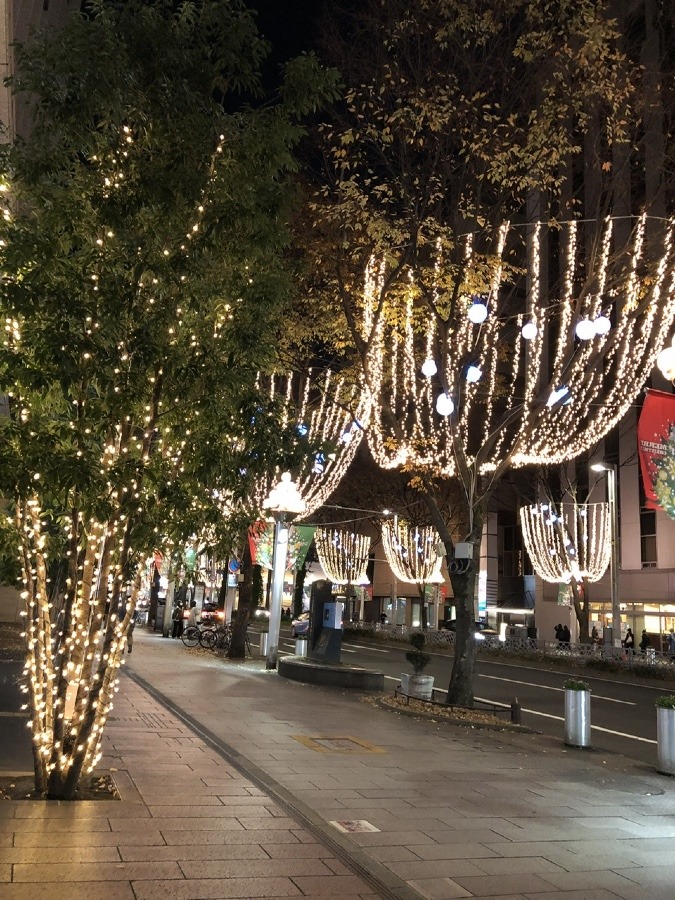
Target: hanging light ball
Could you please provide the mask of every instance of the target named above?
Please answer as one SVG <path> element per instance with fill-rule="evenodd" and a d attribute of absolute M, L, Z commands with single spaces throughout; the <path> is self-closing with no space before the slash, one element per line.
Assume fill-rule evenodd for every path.
<path fill-rule="evenodd" d="M 430 358 L 426 360 L 422 365 L 421 370 L 422 374 L 426 377 L 429 378 L 437 373 L 437 366 L 434 360 Z"/>
<path fill-rule="evenodd" d="M 537 336 L 538 330 L 537 326 L 533 321 L 528 322 L 522 327 L 521 332 L 523 339 L 528 340 L 533 340 Z"/>
<path fill-rule="evenodd" d="M 607 334 L 611 329 L 611 321 L 607 316 L 601 315 L 595 319 L 594 325 L 595 329 L 595 334 L 599 336 L 603 336 Z"/>
<path fill-rule="evenodd" d="M 488 315 L 488 309 L 484 302 L 480 301 L 474 301 L 468 311 L 468 319 L 474 324 L 480 324 L 484 322 Z"/>
<path fill-rule="evenodd" d="M 482 376 L 482 370 L 476 366 L 472 365 L 468 367 L 466 374 L 466 378 L 467 382 L 472 383 L 478 382 Z"/>
<path fill-rule="evenodd" d="M 454 410 L 454 403 L 450 397 L 445 393 L 441 393 L 436 400 L 436 411 L 442 416 L 448 416 L 452 414 Z"/>
<path fill-rule="evenodd" d="M 666 379 L 671 380 L 675 379 L 675 339 L 674 343 L 660 352 L 657 358 L 657 366 Z"/>
<path fill-rule="evenodd" d="M 591 340 L 596 334 L 595 323 L 586 317 L 578 322 L 575 329 L 576 335 L 579 339 L 584 341 Z"/>

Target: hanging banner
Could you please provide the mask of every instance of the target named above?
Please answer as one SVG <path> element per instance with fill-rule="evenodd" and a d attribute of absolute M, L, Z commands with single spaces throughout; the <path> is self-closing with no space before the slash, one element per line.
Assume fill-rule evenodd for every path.
<path fill-rule="evenodd" d="M 274 523 L 259 521 L 249 529 L 249 543 L 253 565 L 259 565 L 264 568 L 272 569 L 272 565 L 274 546 L 274 536 L 275 528 Z M 289 532 L 286 571 L 300 568 L 305 558 L 314 533 L 314 528 L 307 526 L 296 526 L 290 525 Z M 312 534 L 308 535 L 309 530 Z"/>
<path fill-rule="evenodd" d="M 675 518 L 675 395 L 648 389 L 638 423 L 638 450 L 647 509 L 664 509 L 670 517 Z"/>
<path fill-rule="evenodd" d="M 316 530 L 316 526 L 298 525 L 294 529 L 297 533 L 300 540 L 302 541 L 302 545 L 299 547 L 294 567 L 296 571 L 302 569 Z"/>

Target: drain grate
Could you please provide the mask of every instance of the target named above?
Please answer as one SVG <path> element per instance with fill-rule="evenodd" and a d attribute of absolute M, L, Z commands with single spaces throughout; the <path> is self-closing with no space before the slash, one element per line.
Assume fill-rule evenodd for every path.
<path fill-rule="evenodd" d="M 387 753 L 385 749 L 360 738 L 340 735 L 336 736 L 320 735 L 316 736 L 298 735 L 292 735 L 293 739 L 310 749 L 318 752 L 344 754 L 375 753 Z"/>

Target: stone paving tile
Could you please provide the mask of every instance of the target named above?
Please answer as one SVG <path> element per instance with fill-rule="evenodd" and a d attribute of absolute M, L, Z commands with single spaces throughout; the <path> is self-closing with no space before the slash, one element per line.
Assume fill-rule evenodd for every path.
<path fill-rule="evenodd" d="M 64 848 L 48 848 L 41 845 L 30 848 L 0 849 L 0 864 L 10 864 L 59 863 L 64 861 Z M 69 862 L 78 863 L 120 862 L 120 855 L 116 846 L 106 847 L 88 847 L 76 846 L 68 849 L 67 856 Z M 156 847 L 142 851 L 148 854 L 155 852 L 160 848 Z M 150 859 L 155 858 L 148 855 L 141 858 Z"/>
<path fill-rule="evenodd" d="M 318 897 L 331 896 L 341 897 L 349 893 L 362 893 L 368 891 L 368 887 L 361 879 L 354 875 L 344 876 L 331 875 L 330 877 L 318 877 L 314 876 L 302 877 L 294 877 L 293 881 L 300 889 L 303 895 L 313 894 Z"/>
<path fill-rule="evenodd" d="M 566 874 L 562 868 L 548 859 L 540 857 L 494 858 L 486 858 L 478 859 L 471 857 L 477 867 L 489 875 L 513 875 L 525 873 L 539 874 L 560 873 Z"/>
<path fill-rule="evenodd" d="M 484 876 L 471 877 L 459 876 L 454 876 L 453 880 L 466 890 L 473 896 L 480 897 L 495 897 L 505 894 L 521 893 L 528 895 L 534 893 L 553 892 L 557 890 L 555 886 L 546 881 L 540 875 L 523 873 L 514 875 Z"/>
<path fill-rule="evenodd" d="M 162 842 L 169 846 L 182 845 L 218 844 L 229 845 L 262 844 L 266 845 L 283 844 L 299 845 L 300 839 L 295 831 L 253 830 L 224 831 L 220 829 L 208 830 L 200 830 L 196 828 L 192 830 L 162 831 Z M 120 836 L 116 835 L 116 841 L 120 841 Z"/>
<path fill-rule="evenodd" d="M 485 874 L 479 867 L 480 861 L 475 862 L 465 859 L 444 859 L 440 860 L 409 861 L 391 862 L 388 868 L 404 880 L 416 880 L 422 878 L 451 878 L 455 879 L 459 876 L 481 876 Z"/>
<path fill-rule="evenodd" d="M 580 891 L 572 891 L 564 893 L 564 900 L 616 900 L 617 895 L 604 889 L 585 889 Z M 528 892 L 526 895 L 527 900 L 550 900 L 551 893 L 532 893 Z M 484 895 L 492 898 L 494 895 Z"/>
<path fill-rule="evenodd" d="M 14 834 L 14 845 L 19 848 L 46 847 L 63 848 L 116 846 L 120 840 L 120 835 L 111 831 L 91 832 L 55 832 L 52 830 L 44 832 Z M 142 835 L 133 835 L 135 844 L 152 845 L 162 845 L 166 843 L 161 833 L 153 828 L 144 831 Z"/>
<path fill-rule="evenodd" d="M 239 898 L 267 898 L 300 897 L 304 896 L 300 888 L 287 878 L 255 879 L 243 877 L 232 879 L 213 879 L 182 881 L 142 881 L 133 883 L 133 895 L 136 900 L 197 900 L 239 900 Z"/>
<path fill-rule="evenodd" d="M 54 882 L 44 882 L 42 883 L 20 884 L 16 883 L 4 884 L 2 888 L 2 900 L 137 900 L 130 883 L 121 882 L 89 882 L 80 884 L 74 883 L 63 884 Z"/>
<path fill-rule="evenodd" d="M 257 843 L 239 845 L 225 844 L 218 844 L 170 845 L 158 847 L 119 846 L 118 850 L 122 860 L 126 862 L 137 861 L 174 861 L 179 862 L 183 860 L 218 860 L 222 859 L 235 860 L 270 859 L 270 853 Z M 292 849 L 287 845 L 280 845 L 287 850 Z M 301 848 L 305 845 L 296 845 Z"/>
<path fill-rule="evenodd" d="M 169 819 L 182 817 L 195 819 L 204 818 L 216 819 L 249 817 L 253 814 L 259 818 L 273 817 L 273 812 L 269 807 L 274 805 L 272 801 L 268 801 L 266 805 L 259 803 L 247 804 L 221 803 L 204 806 L 190 806 L 184 807 L 166 806 L 150 807 L 150 811 L 154 819 L 161 819 L 165 821 Z"/>
<path fill-rule="evenodd" d="M 410 881 L 410 886 L 420 893 L 425 900 L 454 900 L 454 898 L 462 898 L 472 896 L 469 892 L 448 878 L 442 879 L 418 879 Z"/>
<path fill-rule="evenodd" d="M 482 860 L 487 858 L 499 856 L 496 851 L 478 843 L 458 843 L 452 842 L 428 844 L 415 846 L 411 849 L 418 858 L 425 860 L 460 859 Z"/>
<path fill-rule="evenodd" d="M 297 880 L 297 876 L 329 876 L 331 871 L 322 860 L 313 858 L 269 859 L 260 860 L 249 860 L 243 867 L 237 860 L 181 861 L 180 868 L 187 879 L 208 878 L 237 878 L 244 872 L 247 877 L 268 878 L 274 876 L 287 876 Z"/>
<path fill-rule="evenodd" d="M 26 882 L 57 881 L 62 882 L 81 881 L 127 881 L 137 879 L 158 879 L 183 878 L 182 872 L 176 862 L 160 862 L 120 863 L 115 864 L 107 863 L 75 863 L 16 865 L 13 871 L 13 881 L 18 882 Z"/>

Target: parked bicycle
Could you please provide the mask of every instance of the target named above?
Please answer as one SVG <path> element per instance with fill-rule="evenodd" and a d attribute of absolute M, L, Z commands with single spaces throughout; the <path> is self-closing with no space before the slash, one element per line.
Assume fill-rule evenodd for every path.
<path fill-rule="evenodd" d="M 185 646 L 192 648 L 198 645 L 205 646 L 202 642 L 202 636 L 215 630 L 213 626 L 194 625 L 190 625 L 186 627 L 185 626 L 181 639 Z"/>
<path fill-rule="evenodd" d="M 211 629 L 202 631 L 199 640 L 200 646 L 216 651 L 225 651 L 229 648 L 232 638 L 232 626 L 229 624 L 223 624 Z"/>

